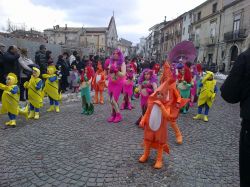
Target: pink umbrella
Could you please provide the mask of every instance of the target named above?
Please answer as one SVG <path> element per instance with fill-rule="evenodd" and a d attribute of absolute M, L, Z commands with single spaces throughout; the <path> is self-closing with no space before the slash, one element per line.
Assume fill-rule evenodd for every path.
<path fill-rule="evenodd" d="M 185 62 L 190 61 L 188 62 L 193 62 L 195 59 L 197 55 L 196 49 L 194 45 L 191 41 L 185 41 L 178 43 L 171 51 L 168 58 L 172 63 Z"/>

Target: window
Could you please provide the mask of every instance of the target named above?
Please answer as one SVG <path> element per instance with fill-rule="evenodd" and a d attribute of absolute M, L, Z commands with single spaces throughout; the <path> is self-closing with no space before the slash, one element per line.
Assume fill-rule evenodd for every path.
<path fill-rule="evenodd" d="M 195 40 L 198 41 L 200 40 L 200 28 L 196 28 L 195 35 Z"/>
<path fill-rule="evenodd" d="M 217 3 L 214 3 L 212 7 L 212 11 L 214 14 L 217 10 Z"/>
<path fill-rule="evenodd" d="M 215 36 L 216 26 L 216 22 L 212 22 L 211 24 L 210 22 L 210 38 L 214 38 Z"/>
<path fill-rule="evenodd" d="M 197 20 L 198 22 L 201 18 L 201 12 L 198 12 L 197 16 Z"/>
<path fill-rule="evenodd" d="M 213 61 L 213 54 L 208 54 L 208 63 L 206 64 L 211 65 Z"/>
<path fill-rule="evenodd" d="M 192 28 L 190 24 L 188 27 L 188 33 L 192 32 L 191 31 L 191 27 Z"/>
<path fill-rule="evenodd" d="M 240 21 L 241 15 L 239 14 L 234 16 L 233 30 L 234 33 L 238 32 L 240 28 Z"/>
<path fill-rule="evenodd" d="M 183 35 L 185 35 L 185 26 L 183 29 Z"/>
<path fill-rule="evenodd" d="M 184 16 L 184 21 L 186 21 L 186 16 Z"/>

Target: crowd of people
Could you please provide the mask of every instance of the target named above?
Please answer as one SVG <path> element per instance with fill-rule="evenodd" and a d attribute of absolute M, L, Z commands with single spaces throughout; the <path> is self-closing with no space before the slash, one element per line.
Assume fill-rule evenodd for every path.
<path fill-rule="evenodd" d="M 208 117 L 209 111 L 212 106 L 218 90 L 214 77 L 214 73 L 210 71 L 203 72 L 201 64 L 196 64 L 187 60 L 183 57 L 179 58 L 177 63 L 172 62 L 167 59 L 164 63 L 150 62 L 141 58 L 134 58 L 124 57 L 122 53 L 119 49 L 114 50 L 111 56 L 104 59 L 96 57 L 86 59 L 82 59 L 75 50 L 71 55 L 66 52 L 59 56 L 56 64 L 51 55 L 51 51 L 47 51 L 45 46 L 41 45 L 39 50 L 35 55 L 35 62 L 29 59 L 27 49 L 19 49 L 15 46 L 10 46 L 6 52 L 4 52 L 4 45 L 0 43 L 0 89 L 3 91 L 2 96 L 2 106 L 1 113 L 7 113 L 9 117 L 10 121 L 6 122 L 6 126 L 16 126 L 16 116 L 21 113 L 30 119 L 39 119 L 39 111 L 43 104 L 43 98 L 47 95 L 51 103 L 48 112 L 56 111 L 60 113 L 59 104 L 61 100 L 61 93 L 65 92 L 69 88 L 74 92 L 80 92 L 82 102 L 82 114 L 86 115 L 90 115 L 94 114 L 94 104 L 104 104 L 103 92 L 107 89 L 111 113 L 107 120 L 110 123 L 119 123 L 123 118 L 121 110 L 133 110 L 133 99 L 140 98 L 141 114 L 135 124 L 144 129 L 144 154 L 139 158 L 139 162 L 143 163 L 147 161 L 152 148 L 157 150 L 157 156 L 154 168 L 159 169 L 163 166 L 162 158 L 163 152 L 169 153 L 170 148 L 168 144 L 167 133 L 168 122 L 175 132 L 177 144 L 183 144 L 183 139 L 182 134 L 177 122 L 178 117 L 180 113 L 186 114 L 191 106 L 198 105 L 197 115 L 192 118 L 195 120 L 201 120 L 205 122 L 209 121 Z M 243 128 L 241 137 L 246 136 L 249 131 L 247 105 L 242 105 L 243 109 L 241 113 L 244 119 L 242 123 Z M 244 64 L 249 55 L 249 48 L 247 53 L 241 57 L 241 68 L 237 64 L 233 69 L 234 75 L 228 77 L 229 79 L 242 73 Z M 241 150 L 241 161 L 245 163 L 249 164 L 245 155 L 248 154 L 245 148 L 246 140 L 242 138 Z M 29 105 L 24 109 L 19 108 L 19 99 L 22 100 L 28 99 Z M 227 80 L 222 92 L 230 92 Z M 230 102 L 237 102 L 229 95 L 225 95 L 226 99 Z M 122 102 L 119 106 L 119 98 L 122 93 L 123 97 Z M 246 97 L 243 103 L 248 102 L 248 92 L 246 91 Z M 94 98 L 91 97 L 91 89 L 95 92 Z M 245 166 L 241 162 L 241 167 L 247 172 Z M 246 74 L 248 77 L 249 71 Z"/>

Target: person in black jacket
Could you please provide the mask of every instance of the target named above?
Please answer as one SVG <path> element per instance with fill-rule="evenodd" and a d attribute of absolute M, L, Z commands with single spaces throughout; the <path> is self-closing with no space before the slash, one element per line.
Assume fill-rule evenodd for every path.
<path fill-rule="evenodd" d="M 41 73 L 42 74 L 40 75 L 45 74 L 47 73 L 47 69 L 48 63 L 46 56 L 46 49 L 45 45 L 40 45 L 40 49 L 39 47 L 40 50 L 35 53 L 35 62 L 38 66 L 39 65 Z"/>
<path fill-rule="evenodd" d="M 5 45 L 2 43 L 0 43 L 0 83 L 1 83 L 5 84 L 4 71 L 4 59 L 3 54 L 4 56 Z M 0 100 L 1 102 L 1 98 L 2 96 L 3 90 L 0 90 Z"/>
<path fill-rule="evenodd" d="M 10 73 L 14 73 L 18 77 L 18 81 L 21 81 L 19 80 L 20 78 L 20 68 L 18 60 L 20 56 L 18 53 L 18 51 L 17 47 L 13 45 L 9 47 L 6 53 L 5 52 L 3 56 L 4 64 L 3 62 L 4 68 L 4 77 L 8 77 L 6 76 Z"/>
<path fill-rule="evenodd" d="M 73 61 L 71 65 L 71 69 L 73 69 L 73 66 L 76 66 L 77 69 L 80 74 L 82 74 L 82 72 L 84 69 L 84 65 L 82 61 L 81 60 L 80 56 L 76 56 L 76 60 Z"/>
<path fill-rule="evenodd" d="M 68 83 L 69 70 L 69 66 L 66 60 L 67 60 L 67 56 L 65 55 L 60 55 L 59 54 L 58 59 L 56 66 L 58 70 L 59 68 L 61 71 L 62 76 L 61 79 L 61 89 L 63 94 L 66 90 L 67 91 L 66 87 L 67 88 L 69 84 Z"/>
<path fill-rule="evenodd" d="M 227 102 L 232 103 L 236 103 L 240 102 L 240 117 L 242 118 L 241 127 L 240 137 L 239 156 L 240 180 L 240 187 L 250 187 L 250 34 L 246 40 L 246 48 L 244 52 L 240 54 L 233 66 L 231 71 L 221 88 L 221 95 Z"/>

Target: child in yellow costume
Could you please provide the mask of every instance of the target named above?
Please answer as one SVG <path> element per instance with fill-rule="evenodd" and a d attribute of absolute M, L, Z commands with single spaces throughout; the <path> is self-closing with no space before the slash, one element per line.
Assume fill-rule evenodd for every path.
<path fill-rule="evenodd" d="M 214 81 L 214 76 L 213 72 L 209 71 L 207 71 L 205 76 L 202 80 L 200 85 L 200 93 L 198 99 L 198 114 L 192 118 L 196 120 L 199 119 L 203 119 L 203 121 L 208 122 L 208 114 L 209 110 L 211 107 L 215 98 L 217 90 L 216 81 L 215 79 Z M 203 117 L 202 112 L 203 106 L 205 109 L 204 115 Z"/>
<path fill-rule="evenodd" d="M 30 112 L 28 117 L 29 119 L 33 118 L 35 119 L 39 119 L 39 110 L 43 105 L 43 98 L 42 85 L 42 81 L 39 77 L 40 75 L 40 71 L 38 68 L 34 67 L 33 68 L 33 72 L 29 82 L 27 80 L 24 84 L 24 86 L 27 90 L 28 88 L 28 99 L 30 104 L 29 105 Z"/>
<path fill-rule="evenodd" d="M 61 99 L 61 93 L 59 93 L 58 75 L 57 77 L 56 73 L 56 67 L 52 65 L 53 66 L 48 66 L 47 70 L 47 74 L 43 74 L 42 77 L 45 79 L 47 79 L 45 83 L 44 92 L 48 95 L 50 102 L 50 108 L 46 111 L 50 112 L 55 110 L 56 112 L 60 112 L 59 106 L 59 102 Z"/>
<path fill-rule="evenodd" d="M 0 83 L 0 89 L 4 91 L 2 95 L 2 103 L 1 114 L 5 114 L 7 113 L 10 120 L 10 121 L 5 123 L 6 125 L 14 127 L 16 126 L 16 117 L 19 113 L 20 108 L 19 107 L 20 91 L 17 85 L 18 80 L 17 79 L 16 75 L 14 73 L 10 73 L 7 75 L 6 84 L 7 85 Z"/>

